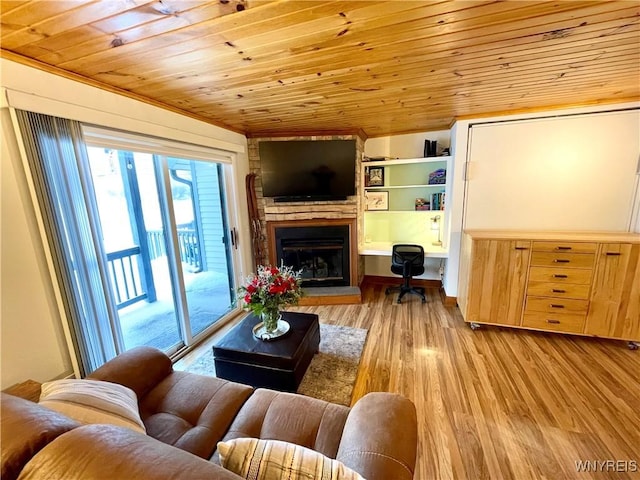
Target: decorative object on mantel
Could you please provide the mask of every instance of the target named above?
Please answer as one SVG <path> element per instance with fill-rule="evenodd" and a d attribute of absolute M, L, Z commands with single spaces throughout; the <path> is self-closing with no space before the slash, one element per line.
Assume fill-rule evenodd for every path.
<path fill-rule="evenodd" d="M 280 308 L 289 305 L 296 305 L 303 294 L 301 287 L 302 281 L 300 273 L 287 266 L 273 267 L 259 264 L 256 274 L 248 279 L 246 285 L 241 286 L 238 290 L 243 297 L 245 308 L 251 310 L 254 315 L 262 317 L 262 321 L 255 326 L 253 332 L 255 337 L 264 341 L 273 340 L 286 334 L 289 330 L 289 324 L 281 319 Z"/>

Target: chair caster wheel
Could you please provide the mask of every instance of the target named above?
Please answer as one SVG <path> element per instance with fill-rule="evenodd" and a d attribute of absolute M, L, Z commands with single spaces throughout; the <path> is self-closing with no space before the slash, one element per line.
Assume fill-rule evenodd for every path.
<path fill-rule="evenodd" d="M 631 341 L 629 341 L 627 345 L 628 345 L 629 350 L 635 351 L 633 350 L 638 350 L 640 346 L 638 343 Z"/>
<path fill-rule="evenodd" d="M 470 328 L 475 331 L 481 328 L 481 325 L 477 323 L 473 322 L 470 323 Z"/>
<path fill-rule="evenodd" d="M 386 288 L 385 293 L 385 295 L 388 295 L 390 292 L 390 288 Z"/>
<path fill-rule="evenodd" d="M 422 302 L 423 304 L 427 303 L 426 299 L 424 298 L 422 298 Z"/>
<path fill-rule="evenodd" d="M 397 301 L 397 304 L 401 304 L 401 300 L 399 298 Z"/>

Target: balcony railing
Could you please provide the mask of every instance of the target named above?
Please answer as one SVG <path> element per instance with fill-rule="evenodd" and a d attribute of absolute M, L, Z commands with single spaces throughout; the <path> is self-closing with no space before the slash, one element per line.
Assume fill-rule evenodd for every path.
<path fill-rule="evenodd" d="M 141 251 L 140 246 L 136 246 L 107 254 L 108 267 L 111 273 L 110 277 L 113 290 L 115 294 L 117 308 L 120 309 L 144 299 L 148 298 L 147 292 L 143 291 L 142 283 L 139 274 L 138 262 Z"/>
<path fill-rule="evenodd" d="M 140 274 L 141 249 L 139 245 L 106 254 L 112 286 L 116 299 L 116 307 L 120 309 L 137 302 L 149 298 L 148 294 L 144 289 Z M 193 267 L 193 271 L 198 272 L 202 270 L 202 260 L 198 236 L 195 230 L 178 230 L 178 237 L 179 249 L 181 261 Z M 166 252 L 164 234 L 162 230 L 147 231 L 149 254 L 150 261 L 165 256 Z M 152 278 L 148 278 L 146 282 L 153 282 Z M 154 296 L 148 301 L 156 301 Z"/>
<path fill-rule="evenodd" d="M 179 229 L 177 233 L 178 237 L 179 251 L 181 261 L 191 266 L 197 272 L 202 271 L 202 261 L 201 250 L 199 241 L 197 231 L 192 229 Z M 152 259 L 158 258 L 166 255 L 164 232 L 161 230 L 155 230 L 151 231 L 147 231 L 150 257 Z"/>

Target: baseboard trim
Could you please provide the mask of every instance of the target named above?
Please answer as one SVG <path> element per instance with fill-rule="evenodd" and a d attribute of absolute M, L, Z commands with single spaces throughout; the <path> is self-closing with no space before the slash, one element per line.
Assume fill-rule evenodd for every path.
<path fill-rule="evenodd" d="M 367 284 L 378 285 L 387 285 L 392 286 L 402 284 L 402 277 L 392 277 L 368 275 L 365 275 L 362 282 L 363 286 Z M 441 288 L 442 285 L 441 281 L 432 279 L 421 279 L 415 278 L 410 281 L 411 285 L 429 288 Z"/>
<path fill-rule="evenodd" d="M 440 291 L 441 300 L 443 304 L 443 306 L 448 307 L 457 307 L 457 297 L 453 296 L 447 296 L 445 291 L 444 288 L 441 288 Z"/>
<path fill-rule="evenodd" d="M 443 304 L 445 307 L 456 307 L 457 305 L 457 297 L 446 296 L 443 292 L 442 294 L 442 298 Z"/>

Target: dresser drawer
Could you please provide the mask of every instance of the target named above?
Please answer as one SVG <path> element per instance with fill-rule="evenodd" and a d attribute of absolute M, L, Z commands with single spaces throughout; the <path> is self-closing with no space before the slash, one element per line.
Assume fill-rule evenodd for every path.
<path fill-rule="evenodd" d="M 534 252 L 531 255 L 531 266 L 561 267 L 572 268 L 592 268 L 595 260 L 595 254 L 577 253 Z"/>
<path fill-rule="evenodd" d="M 567 253 L 595 253 L 597 249 L 597 243 L 567 242 L 533 241 L 532 251 L 546 252 Z"/>
<path fill-rule="evenodd" d="M 540 312 L 563 314 L 581 314 L 586 315 L 589 303 L 588 300 L 583 300 L 564 298 L 538 297 L 528 296 L 526 300 L 525 313 Z"/>
<path fill-rule="evenodd" d="M 582 269 L 555 267 L 531 267 L 529 273 L 529 282 L 546 282 L 576 284 L 587 285 L 591 283 L 592 269 Z"/>
<path fill-rule="evenodd" d="M 527 296 L 538 296 L 558 298 L 588 299 L 589 295 L 590 285 L 582 285 L 542 282 L 535 282 L 529 281 L 527 288 Z"/>
<path fill-rule="evenodd" d="M 536 312 L 525 313 L 523 317 L 522 326 L 532 328 L 546 330 L 558 331 L 574 333 L 582 333 L 584 328 L 585 319 L 586 315 L 582 314 L 556 314 Z"/>

